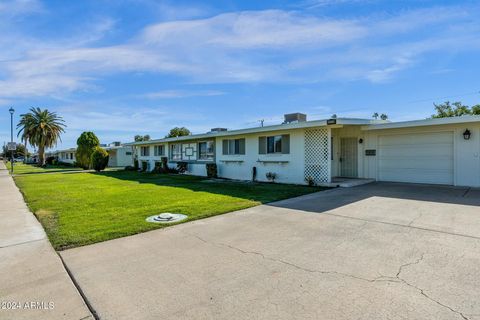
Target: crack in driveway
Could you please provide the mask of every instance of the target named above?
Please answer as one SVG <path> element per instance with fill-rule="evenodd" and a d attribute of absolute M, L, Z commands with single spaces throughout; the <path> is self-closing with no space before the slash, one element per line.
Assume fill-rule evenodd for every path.
<path fill-rule="evenodd" d="M 195 238 L 204 243 L 218 247 L 228 248 L 244 254 L 256 255 L 265 260 L 283 264 L 288 266 L 305 272 L 312 273 L 336 275 L 350 278 L 371 283 L 382 282 L 388 282 L 404 284 L 418 291 L 424 297 L 440 306 L 449 310 L 459 316 L 464 320 L 471 320 L 461 312 L 432 298 L 422 289 L 412 284 L 400 277 L 400 275 L 404 268 L 414 265 L 419 264 L 424 258 L 425 253 L 422 253 L 421 256 L 414 261 L 400 265 L 395 277 L 386 276 L 382 275 L 372 279 L 357 276 L 351 274 L 328 270 L 319 270 L 306 268 L 287 261 L 266 256 L 265 254 L 255 251 L 247 251 L 225 243 L 210 242 L 195 234 L 192 234 L 181 230 L 182 233 Z"/>

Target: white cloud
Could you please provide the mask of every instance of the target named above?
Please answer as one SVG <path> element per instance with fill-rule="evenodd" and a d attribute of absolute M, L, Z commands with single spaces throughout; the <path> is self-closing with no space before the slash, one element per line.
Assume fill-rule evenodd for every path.
<path fill-rule="evenodd" d="M 12 17 L 14 16 L 35 13 L 43 12 L 43 7 L 40 1 L 36 0 L 3 0 L 0 3 L 0 15 L 8 16 Z"/>
<path fill-rule="evenodd" d="M 175 98 L 198 97 L 202 97 L 217 96 L 224 95 L 225 92 L 217 90 L 196 90 L 198 91 L 193 90 L 189 91 L 185 90 L 164 90 L 162 91 L 152 92 L 139 96 L 144 98 L 153 99 L 171 99 Z"/>
<path fill-rule="evenodd" d="M 201 83 L 263 82 L 311 82 L 329 80 L 367 80 L 373 82 L 387 81 L 403 70 L 410 68 L 421 61 L 424 54 L 448 48 L 452 53 L 480 49 L 480 24 L 472 19 L 471 11 L 456 7 L 438 7 L 430 9 L 412 10 L 396 14 L 354 18 L 347 20 L 317 17 L 304 13 L 278 10 L 248 11 L 221 14 L 208 18 L 163 22 L 148 26 L 135 37 L 115 45 L 106 46 L 92 45 L 116 27 L 115 21 L 107 18 L 98 20 L 86 29 L 91 31 L 75 37 L 71 41 L 57 40 L 41 41 L 27 38 L 19 39 L 20 49 L 9 51 L 7 41 L 0 43 L 0 60 L 0 98 L 53 95 L 80 90 L 95 90 L 97 80 L 107 75 L 129 72 L 165 73 L 181 76 L 188 82 Z M 188 92 L 175 91 L 159 92 L 155 98 L 169 98 L 193 95 Z M 13 39 L 8 34 L 4 38 Z"/>
<path fill-rule="evenodd" d="M 292 12 L 277 10 L 267 10 L 263 11 L 251 11 L 221 14 L 211 18 L 205 19 L 160 23 L 146 28 L 141 39 L 146 43 L 161 46 L 181 45 L 190 46 L 213 46 L 242 49 L 263 48 L 271 49 L 282 48 L 293 48 L 300 45 L 329 47 L 336 44 L 360 38 L 366 35 L 365 28 L 353 21 L 321 19 Z"/>

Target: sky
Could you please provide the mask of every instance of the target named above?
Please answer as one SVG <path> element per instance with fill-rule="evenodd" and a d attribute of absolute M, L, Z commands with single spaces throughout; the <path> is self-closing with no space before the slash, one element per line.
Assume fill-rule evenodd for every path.
<path fill-rule="evenodd" d="M 82 131 L 94 131 L 103 144 L 117 141 L 130 142 L 136 134 L 148 134 L 153 138 L 162 138 L 174 126 L 185 126 L 195 133 L 204 133 L 215 127 L 234 129 L 259 126 L 262 118 L 266 125 L 282 123 L 284 113 L 301 112 L 308 114 L 308 120 L 329 118 L 333 113 L 341 117 L 370 118 L 374 112 L 386 113 L 393 122 L 427 118 L 433 113 L 433 104 L 449 100 L 471 105 L 480 103 L 480 1 L 404 0 L 363 0 L 235 1 L 89 0 L 75 1 L 53 0 L 0 0 L 0 143 L 10 140 L 10 107 L 15 108 L 14 121 L 31 107 L 47 108 L 63 117 L 67 127 L 57 148 L 73 147 Z"/>

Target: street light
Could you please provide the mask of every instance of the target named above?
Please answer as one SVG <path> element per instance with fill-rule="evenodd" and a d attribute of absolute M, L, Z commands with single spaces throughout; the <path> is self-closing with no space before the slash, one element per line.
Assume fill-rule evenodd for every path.
<path fill-rule="evenodd" d="M 13 115 L 15 111 L 12 107 L 9 110 L 11 117 L 11 142 L 13 146 Z M 11 153 L 11 172 L 13 175 L 14 158 L 14 151 L 12 148 Z"/>

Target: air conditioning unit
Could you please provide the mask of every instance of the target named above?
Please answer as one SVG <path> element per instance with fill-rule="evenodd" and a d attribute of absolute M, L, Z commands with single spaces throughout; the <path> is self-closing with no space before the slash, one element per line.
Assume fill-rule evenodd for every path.
<path fill-rule="evenodd" d="M 302 122 L 306 122 L 307 120 L 307 115 L 302 113 L 292 113 L 290 114 L 285 114 L 284 117 L 284 124 Z"/>

